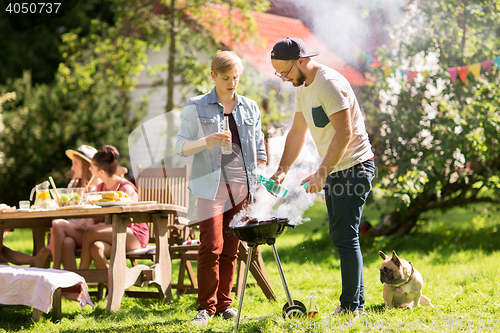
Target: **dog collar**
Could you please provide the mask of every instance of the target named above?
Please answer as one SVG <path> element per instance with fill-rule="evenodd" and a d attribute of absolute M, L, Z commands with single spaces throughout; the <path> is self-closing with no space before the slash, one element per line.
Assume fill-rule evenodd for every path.
<path fill-rule="evenodd" d="M 414 273 L 414 268 L 411 262 L 408 262 L 411 266 L 412 267 L 411 274 L 407 281 L 404 283 L 395 287 L 397 287 L 397 289 L 401 289 L 401 290 L 397 290 L 398 292 L 402 292 L 401 286 L 402 287 L 405 286 L 407 284 L 412 280 Z"/>

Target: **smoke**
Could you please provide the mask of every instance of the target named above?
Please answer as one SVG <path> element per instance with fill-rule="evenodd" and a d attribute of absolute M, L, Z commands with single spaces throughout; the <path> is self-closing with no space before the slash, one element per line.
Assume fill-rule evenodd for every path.
<path fill-rule="evenodd" d="M 246 216 L 263 220 L 273 217 L 285 218 L 289 219 L 289 224 L 296 225 L 310 220 L 303 215 L 307 209 L 312 206 L 317 198 L 317 195 L 306 193 L 304 187 L 299 185 L 303 179 L 315 172 L 320 163 L 320 159 L 315 146 L 310 135 L 308 135 L 306 142 L 296 162 L 288 173 L 282 185 L 289 191 L 284 198 L 275 197 L 264 188 L 264 186 L 260 186 L 256 193 L 254 202 L 250 204 L 247 210 L 242 212 L 233 218 L 230 224 L 231 227 L 235 227 Z M 278 165 L 268 165 L 263 176 L 270 177 L 277 171 Z M 275 142 L 275 149 L 281 153 L 283 150 L 283 142 Z"/>
<path fill-rule="evenodd" d="M 379 46 L 383 38 L 382 26 L 391 27 L 402 19 L 404 12 L 404 7 L 408 4 L 407 0 L 373 0 L 369 1 L 363 0 L 342 1 L 338 0 L 288 0 L 300 10 L 300 19 L 304 20 L 317 38 L 330 49 L 349 63 L 357 62 L 357 54 L 353 48 L 353 44 L 365 51 L 371 53 Z"/>

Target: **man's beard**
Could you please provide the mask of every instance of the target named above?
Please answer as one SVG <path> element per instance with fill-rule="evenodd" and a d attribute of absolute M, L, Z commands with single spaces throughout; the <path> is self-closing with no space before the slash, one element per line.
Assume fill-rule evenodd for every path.
<path fill-rule="evenodd" d="M 298 76 L 297 80 L 293 80 L 292 83 L 295 87 L 299 87 L 299 86 L 303 85 L 306 79 L 306 75 L 299 69 L 301 68 L 297 68 L 299 72 L 299 78 Z"/>

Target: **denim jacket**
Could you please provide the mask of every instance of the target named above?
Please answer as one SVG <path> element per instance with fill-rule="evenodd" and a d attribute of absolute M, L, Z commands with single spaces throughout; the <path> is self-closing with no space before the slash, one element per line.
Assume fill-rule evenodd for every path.
<path fill-rule="evenodd" d="M 257 160 L 263 160 L 267 162 L 267 156 L 264 141 L 264 135 L 261 130 L 261 116 L 257 103 L 243 96 L 236 95 L 236 102 L 232 113 L 236 123 L 241 143 L 242 152 L 249 183 L 250 194 L 253 198 L 257 184 L 256 177 Z M 175 150 L 178 155 L 183 156 L 183 146 L 187 141 L 200 139 L 216 132 L 221 132 L 224 120 L 224 109 L 217 96 L 215 88 L 209 93 L 191 98 L 183 109 L 181 115 L 181 125 L 177 135 L 177 140 Z M 194 155 L 188 187 L 196 197 L 205 199 L 214 200 L 218 189 L 221 177 L 221 170 L 222 148 L 218 146 L 209 147 Z"/>

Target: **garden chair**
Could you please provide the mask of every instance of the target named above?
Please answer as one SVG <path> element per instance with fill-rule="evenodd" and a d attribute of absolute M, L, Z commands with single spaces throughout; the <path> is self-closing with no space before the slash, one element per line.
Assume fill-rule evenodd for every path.
<path fill-rule="evenodd" d="M 189 180 L 189 165 L 182 167 L 178 167 L 168 168 L 164 167 L 150 168 L 137 168 L 136 186 L 139 192 L 139 201 L 156 201 L 160 203 L 180 205 L 189 210 L 189 193 L 187 187 Z M 191 221 L 185 218 L 172 215 L 168 217 L 169 221 L 168 232 L 171 260 L 180 259 L 181 261 L 179 275 L 179 279 L 177 283 L 172 283 L 172 287 L 178 289 L 179 285 L 184 286 L 185 271 L 187 271 L 189 279 L 192 284 L 187 286 L 197 291 L 197 283 L 196 276 L 190 261 L 185 261 L 185 256 L 193 256 L 196 261 L 198 245 L 188 248 L 183 247 L 181 251 L 177 251 L 177 247 L 189 240 L 194 240 L 196 226 L 187 226 Z M 128 252 L 127 257 L 135 267 L 137 260 L 145 259 L 155 260 L 155 251 L 154 228 L 150 227 L 150 241 L 147 248 Z"/>

